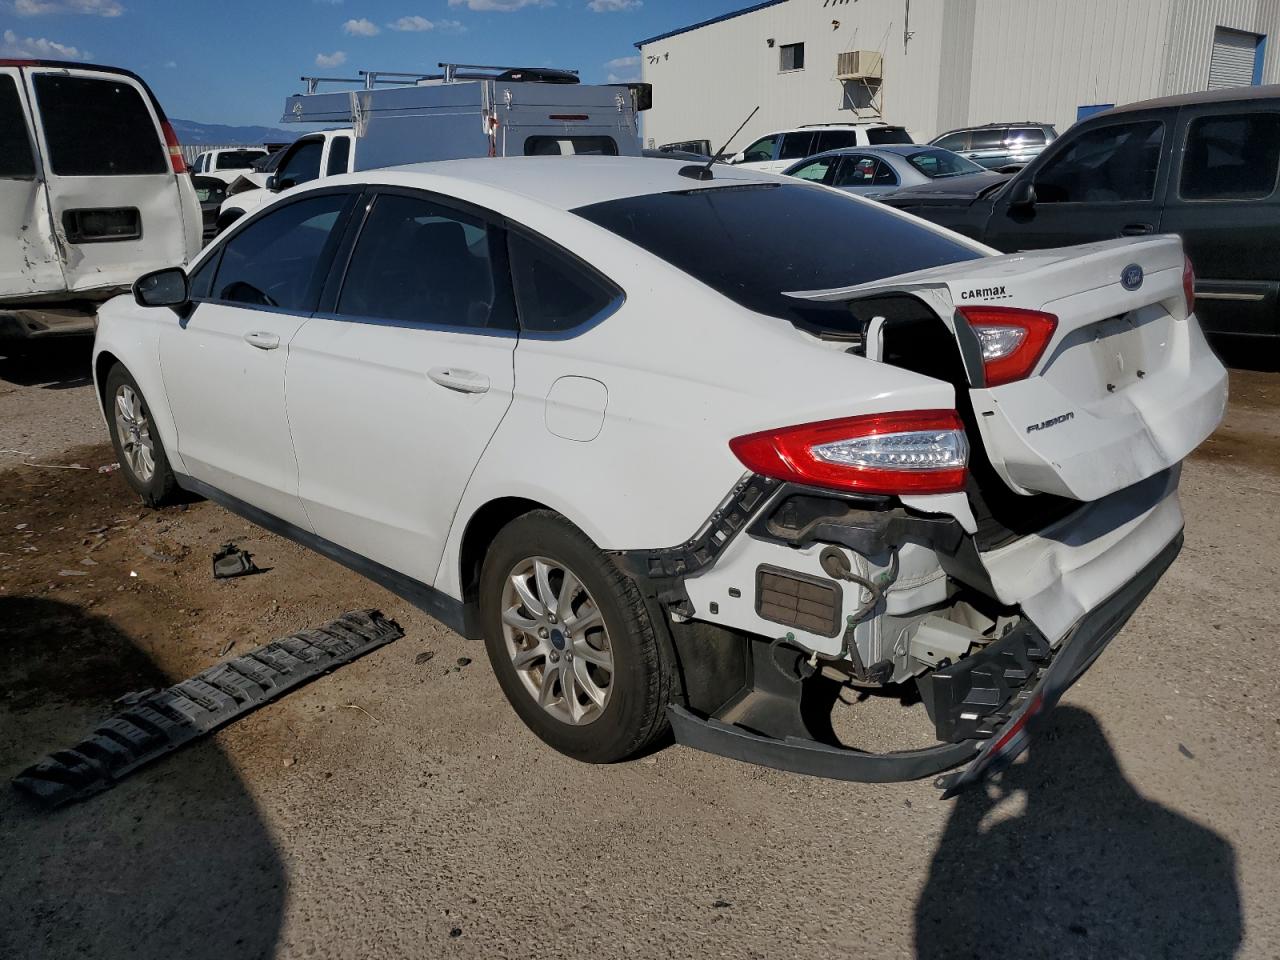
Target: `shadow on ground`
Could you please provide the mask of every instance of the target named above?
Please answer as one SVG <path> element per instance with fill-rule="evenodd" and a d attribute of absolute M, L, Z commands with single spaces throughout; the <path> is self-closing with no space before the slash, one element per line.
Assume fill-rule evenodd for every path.
<path fill-rule="evenodd" d="M 93 337 L 85 335 L 37 341 L 27 344 L 0 344 L 0 380 L 22 386 L 41 386 L 47 389 L 65 389 L 88 385 L 92 379 L 91 365 L 92 359 Z"/>
<path fill-rule="evenodd" d="M 7 783 L 14 774 L 49 751 L 73 744 L 110 711 L 111 698 L 121 691 L 168 683 L 139 647 L 107 621 L 66 604 L 39 598 L 0 598 L 0 865 L 0 957 L 10 960 L 85 956 L 103 960 L 216 960 L 272 957 L 279 934 L 286 890 L 285 870 L 257 807 L 227 757 L 210 740 L 182 750 L 88 801 L 47 813 L 36 808 Z"/>
<path fill-rule="evenodd" d="M 1041 733 L 1042 750 L 1005 772 L 999 786 L 975 787 L 957 798 L 916 910 L 916 950 L 922 960 L 1023 957 L 1226 960 L 1236 955 L 1243 933 L 1234 851 L 1223 837 L 1138 794 L 1124 777 L 1095 719 L 1085 711 L 1064 706 Z"/>

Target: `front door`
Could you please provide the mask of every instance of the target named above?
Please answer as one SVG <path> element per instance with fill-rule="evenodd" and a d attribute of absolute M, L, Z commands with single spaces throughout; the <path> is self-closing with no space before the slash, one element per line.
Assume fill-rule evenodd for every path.
<path fill-rule="evenodd" d="M 20 70 L 15 67 L 0 67 L 0 297 L 9 298 L 59 291 L 65 285 L 49 214 L 46 189 L 32 135 Z"/>
<path fill-rule="evenodd" d="M 1119 118 L 1065 135 L 998 194 L 985 241 L 1005 252 L 1056 247 L 1120 237 L 1154 234 L 1160 230 L 1161 200 L 1168 171 L 1175 111 L 1159 111 L 1131 119 Z M 1011 202 L 1028 179 L 1035 188 L 1035 203 L 1021 205 Z"/>
<path fill-rule="evenodd" d="M 187 473 L 227 494 L 308 531 L 311 527 L 298 497 L 298 474 L 285 407 L 285 377 L 292 341 L 313 312 L 349 207 L 354 204 L 354 193 L 342 192 L 307 196 L 272 209 L 229 235 L 192 272 L 192 293 L 196 306 L 188 318 L 167 328 L 160 337 L 160 360 L 165 387 L 176 426 L 178 451 Z"/>
<path fill-rule="evenodd" d="M 455 511 L 474 467 L 511 403 L 517 335 L 503 231 L 476 212 L 465 211 L 417 192 L 385 190 L 373 195 L 344 276 L 332 277 L 318 313 L 292 340 L 286 387 L 294 449 L 300 474 L 300 496 L 319 536 L 428 585 L 434 580 Z"/>

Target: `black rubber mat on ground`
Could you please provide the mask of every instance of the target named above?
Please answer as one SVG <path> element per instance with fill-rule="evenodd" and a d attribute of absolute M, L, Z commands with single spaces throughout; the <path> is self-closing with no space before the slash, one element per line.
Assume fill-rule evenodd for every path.
<path fill-rule="evenodd" d="M 121 698 L 126 709 L 97 726 L 90 736 L 69 749 L 57 751 L 15 776 L 13 784 L 47 807 L 56 807 L 106 789 L 141 766 L 249 712 L 313 678 L 403 636 L 402 627 L 375 610 L 349 612 L 325 625 L 287 636 L 208 669 L 194 677 L 159 691 L 146 691 Z"/>

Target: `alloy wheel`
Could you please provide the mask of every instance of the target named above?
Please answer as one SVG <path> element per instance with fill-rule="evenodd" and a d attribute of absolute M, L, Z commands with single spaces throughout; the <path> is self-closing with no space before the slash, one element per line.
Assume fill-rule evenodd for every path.
<path fill-rule="evenodd" d="M 155 451 L 148 415 L 139 395 L 131 386 L 124 384 L 118 388 L 115 398 L 115 422 L 122 455 L 137 480 L 145 484 L 150 482 L 155 473 Z"/>

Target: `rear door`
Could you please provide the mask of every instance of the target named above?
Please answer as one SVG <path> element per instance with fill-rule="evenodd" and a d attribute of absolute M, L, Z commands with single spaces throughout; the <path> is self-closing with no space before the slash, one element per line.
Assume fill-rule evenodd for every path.
<path fill-rule="evenodd" d="M 1059 140 L 1026 169 L 996 198 L 985 241 L 1005 252 L 1065 246 L 1124 236 L 1151 235 L 1161 230 L 1161 207 L 1168 174 L 1177 111 L 1167 110 L 1123 116 L 1077 129 Z M 1027 179 L 1034 185 L 1036 203 L 1023 207 L 1010 202 Z"/>
<path fill-rule="evenodd" d="M 476 463 L 511 403 L 517 334 L 503 230 L 485 214 L 418 192 L 383 189 L 362 206 L 363 216 L 345 272 L 334 270 L 318 314 L 301 329 L 291 344 L 286 388 L 294 453 L 300 474 L 300 496 L 319 536 L 428 585 L 434 580 L 454 513 Z"/>
<path fill-rule="evenodd" d="M 0 67 L 0 297 L 17 297 L 60 291 L 65 285 L 47 203 L 47 194 L 32 134 L 21 73 L 18 67 Z"/>
<path fill-rule="evenodd" d="M 1007 161 L 1009 152 L 1005 142 L 1008 132 L 1008 128 L 998 127 L 975 128 L 970 131 L 967 151 L 964 156 L 976 163 L 989 169 L 1004 165 Z"/>
<path fill-rule="evenodd" d="M 793 163 L 811 156 L 815 153 L 816 131 L 795 131 L 783 134 L 776 161 L 760 165 L 759 169 L 769 172 L 780 172 Z"/>
<path fill-rule="evenodd" d="M 1275 99 L 1183 107 L 1177 122 L 1178 166 L 1168 185 L 1161 230 L 1180 234 L 1197 274 L 1197 314 L 1207 329 L 1213 332 L 1275 336 L 1280 330 L 1280 251 L 1275 242 L 1280 221 L 1280 197 L 1277 192 L 1280 157 L 1280 104 Z"/>
<path fill-rule="evenodd" d="M 187 234 L 199 238 L 198 213 L 191 190 L 191 209 L 187 211 L 156 111 L 145 88 L 132 77 L 109 72 L 32 67 L 26 71 L 27 93 L 34 108 L 40 150 L 44 158 L 53 226 L 64 253 L 63 272 L 70 292 L 127 285 L 149 270 L 185 263 L 188 257 Z"/>

